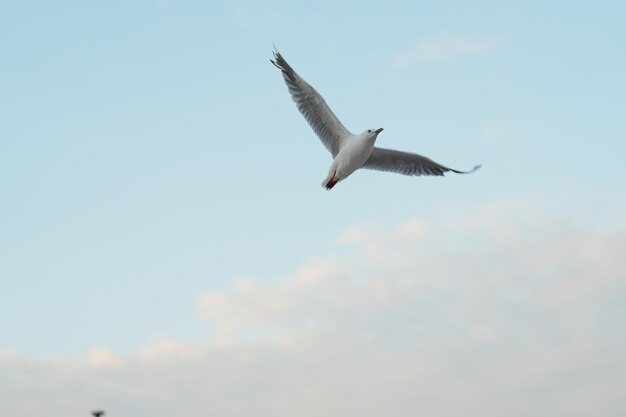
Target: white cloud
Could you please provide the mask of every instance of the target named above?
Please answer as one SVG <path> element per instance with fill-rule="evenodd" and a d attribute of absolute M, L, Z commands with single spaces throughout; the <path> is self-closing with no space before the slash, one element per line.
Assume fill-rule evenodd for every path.
<path fill-rule="evenodd" d="M 191 417 L 208 415 L 325 417 L 345 415 L 405 417 L 417 415 L 452 416 L 621 416 L 625 413 L 626 365 L 623 360 L 626 337 L 622 323 L 626 293 L 626 231 L 601 232 L 573 218 L 551 218 L 517 203 L 486 207 L 482 212 L 439 223 L 410 220 L 390 230 L 371 225 L 349 229 L 338 238 L 337 255 L 313 260 L 285 280 L 270 285 L 250 278 L 239 280 L 228 289 L 205 294 L 200 301 L 200 313 L 215 329 L 210 342 L 199 345 L 164 340 L 135 355 L 119 357 L 106 350 L 94 350 L 87 361 L 39 361 L 12 355 L 0 355 L 0 399 L 5 414 L 16 417 L 82 415 L 94 407 L 109 408 L 109 415 L 158 416 L 182 415 Z"/>
<path fill-rule="evenodd" d="M 499 144 L 526 143 L 530 142 L 537 136 L 531 123 L 504 119 L 492 120 L 483 124 L 481 134 L 483 141 L 487 143 Z"/>
<path fill-rule="evenodd" d="M 395 65 L 400 66 L 405 66 L 410 64 L 430 62 L 446 60 L 459 55 L 478 54 L 490 52 L 495 50 L 501 46 L 501 41 L 493 38 L 476 38 L 458 35 L 440 35 L 419 41 L 414 47 L 397 55 L 394 60 Z"/>
<path fill-rule="evenodd" d="M 98 367 L 117 367 L 121 365 L 120 360 L 109 349 L 99 348 L 95 348 L 90 351 L 87 356 L 85 360 L 86 364 Z"/>
<path fill-rule="evenodd" d="M 282 12 L 266 3 L 255 0 L 247 0 L 239 3 L 235 8 L 233 14 L 233 19 L 236 25 L 242 28 L 246 29 L 262 27 L 274 26 L 283 22 L 286 20 Z"/>

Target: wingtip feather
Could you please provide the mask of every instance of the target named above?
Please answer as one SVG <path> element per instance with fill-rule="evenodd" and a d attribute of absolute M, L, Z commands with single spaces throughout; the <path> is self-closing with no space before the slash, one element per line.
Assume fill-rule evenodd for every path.
<path fill-rule="evenodd" d="M 481 163 L 480 165 L 479 163 L 478 165 L 476 165 L 469 171 L 466 173 L 472 173 L 476 171 L 482 167 Z"/>
<path fill-rule="evenodd" d="M 295 81 L 296 75 L 293 69 L 286 61 L 277 49 L 274 49 L 273 53 L 274 57 L 274 60 L 270 59 L 270 62 L 280 70 L 281 70 L 284 76 L 290 80 Z"/>
<path fill-rule="evenodd" d="M 476 171 L 481 168 L 482 165 L 478 164 L 480 165 L 475 165 L 471 170 L 467 171 L 462 171 L 451 169 L 447 169 L 449 170 L 456 173 L 461 174 L 470 174 Z"/>

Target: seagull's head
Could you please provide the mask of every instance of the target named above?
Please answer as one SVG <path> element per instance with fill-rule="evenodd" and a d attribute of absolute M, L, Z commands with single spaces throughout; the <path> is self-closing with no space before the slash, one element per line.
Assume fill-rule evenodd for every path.
<path fill-rule="evenodd" d="M 376 129 L 369 129 L 364 132 L 363 131 L 363 136 L 365 136 L 367 138 L 371 138 L 375 140 L 378 135 L 383 131 L 383 128 L 380 128 Z"/>

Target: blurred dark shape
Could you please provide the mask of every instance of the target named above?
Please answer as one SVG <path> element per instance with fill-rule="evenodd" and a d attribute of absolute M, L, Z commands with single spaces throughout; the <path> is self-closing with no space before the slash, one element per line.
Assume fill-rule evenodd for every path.
<path fill-rule="evenodd" d="M 104 410 L 94 410 L 93 412 L 92 410 L 92 415 L 95 417 L 100 417 L 106 414 Z"/>

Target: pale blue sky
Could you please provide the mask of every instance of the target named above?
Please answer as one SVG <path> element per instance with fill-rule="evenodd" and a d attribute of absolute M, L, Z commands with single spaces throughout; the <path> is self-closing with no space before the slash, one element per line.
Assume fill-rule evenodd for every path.
<path fill-rule="evenodd" d="M 590 3 L 440 2 L 436 5 L 408 2 L 363 6 L 360 2 L 295 4 L 291 2 L 77 2 L 1 3 L 3 65 L 0 134 L 1 182 L 2 306 L 12 313 L 2 315 L 1 346 L 38 355 L 78 353 L 98 343 L 126 352 L 156 337 L 203 338 L 209 330 L 194 321 L 193 300 L 199 291 L 220 286 L 237 276 L 285 274 L 312 254 L 324 253 L 333 236 L 349 225 L 365 222 L 393 223 L 411 216 L 435 216 L 454 207 L 472 207 L 498 199 L 529 199 L 558 212 L 576 210 L 610 216 L 624 209 L 624 181 L 626 74 L 624 8 L 611 3 Z M 329 194 L 319 188 L 330 159 L 293 106 L 279 75 L 268 62 L 274 42 L 305 79 L 315 86 L 352 131 L 384 126 L 379 145 L 417 151 L 462 170 L 481 162 L 485 167 L 472 177 L 412 178 L 362 171 Z M 393 58 L 426 39 L 451 35 L 496 41 L 493 50 L 395 67 Z M 496 126 L 495 138 L 485 137 L 490 125 Z"/>
<path fill-rule="evenodd" d="M 555 218 L 574 217 L 602 230 L 615 230 L 625 213 L 626 97 L 626 5 L 615 1 L 512 1 L 364 2 L 220 1 L 4 1 L 0 1 L 0 313 L 0 349 L 36 358 L 75 358 L 102 347 L 127 356 L 161 339 L 200 343 L 211 340 L 216 325 L 201 318 L 198 303 L 207 291 L 223 291 L 235 280 L 247 276 L 266 284 L 282 280 L 312 259 L 335 254 L 337 236 L 356 226 L 395 227 L 412 219 L 439 222 L 503 202 L 521 202 Z M 378 145 L 422 153 L 452 168 L 467 169 L 480 162 L 484 168 L 470 176 L 416 178 L 366 171 L 358 172 L 328 193 L 320 185 L 331 159 L 292 103 L 280 74 L 269 62 L 274 43 L 300 75 L 318 90 L 350 131 L 384 127 Z"/>

